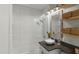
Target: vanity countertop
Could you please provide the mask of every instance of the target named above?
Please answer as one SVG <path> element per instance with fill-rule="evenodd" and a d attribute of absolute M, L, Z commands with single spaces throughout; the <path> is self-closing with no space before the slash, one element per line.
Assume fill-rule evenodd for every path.
<path fill-rule="evenodd" d="M 51 51 L 55 49 L 59 49 L 60 47 L 60 45 L 55 44 L 51 45 L 47 45 L 45 41 L 42 41 L 38 43 L 48 51 Z"/>

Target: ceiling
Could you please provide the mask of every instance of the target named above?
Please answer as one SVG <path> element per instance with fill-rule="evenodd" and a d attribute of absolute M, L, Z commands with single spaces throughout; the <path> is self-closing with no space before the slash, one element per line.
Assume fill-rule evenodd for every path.
<path fill-rule="evenodd" d="M 32 8 L 40 10 L 47 8 L 49 6 L 46 4 L 24 4 L 23 6 L 31 7 Z"/>
<path fill-rule="evenodd" d="M 56 6 L 56 4 L 50 4 L 52 5 L 46 4 L 22 4 L 20 5 L 32 8 L 39 10 L 45 10 L 46 9 L 47 11 L 50 5 L 50 8 L 55 8 Z"/>

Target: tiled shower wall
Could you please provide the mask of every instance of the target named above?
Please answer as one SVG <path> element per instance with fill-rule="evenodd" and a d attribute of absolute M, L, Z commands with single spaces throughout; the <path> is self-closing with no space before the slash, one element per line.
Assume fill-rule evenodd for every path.
<path fill-rule="evenodd" d="M 38 47 L 39 49 L 38 42 L 43 40 L 42 35 L 42 29 L 41 25 L 37 25 L 35 21 L 34 22 L 34 18 L 39 17 L 42 13 L 42 12 L 32 8 L 21 6 L 17 5 L 13 5 L 13 53 L 39 53 L 38 49 L 39 51 Z"/>
<path fill-rule="evenodd" d="M 10 17 L 9 19 L 10 15 L 10 11 L 11 5 L 9 4 L 0 4 L 0 54 L 5 54 L 9 53 L 9 25 Z"/>

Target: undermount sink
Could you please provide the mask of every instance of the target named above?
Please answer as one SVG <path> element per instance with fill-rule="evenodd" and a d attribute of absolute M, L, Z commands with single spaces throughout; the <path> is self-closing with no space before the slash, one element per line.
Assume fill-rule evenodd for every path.
<path fill-rule="evenodd" d="M 50 44 L 50 45 L 55 43 L 55 40 L 51 39 L 47 39 L 44 41 L 48 44 Z"/>

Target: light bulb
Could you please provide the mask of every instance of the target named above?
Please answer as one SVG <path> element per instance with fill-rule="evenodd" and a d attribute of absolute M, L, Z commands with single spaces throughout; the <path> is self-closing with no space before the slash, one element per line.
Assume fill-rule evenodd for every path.
<path fill-rule="evenodd" d="M 54 10 L 51 10 L 51 12 L 54 12 Z"/>
<path fill-rule="evenodd" d="M 50 12 L 47 12 L 47 14 L 50 14 Z"/>
<path fill-rule="evenodd" d="M 56 10 L 60 9 L 58 8 L 60 7 L 56 7 Z"/>

